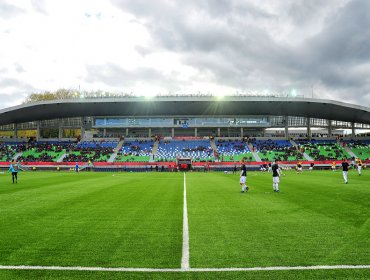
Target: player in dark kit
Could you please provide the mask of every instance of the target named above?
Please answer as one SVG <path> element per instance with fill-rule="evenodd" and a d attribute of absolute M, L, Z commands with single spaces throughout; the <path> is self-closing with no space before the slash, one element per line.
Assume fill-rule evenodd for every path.
<path fill-rule="evenodd" d="M 348 184 L 348 171 L 349 165 L 346 159 L 344 159 L 344 161 L 342 163 L 342 167 L 343 173 L 344 183 L 347 184 Z"/>
<path fill-rule="evenodd" d="M 243 164 L 241 168 L 240 179 L 240 184 L 242 187 L 242 188 L 241 192 L 248 192 L 249 188 L 246 185 L 246 179 L 247 175 L 246 166 Z"/>
<path fill-rule="evenodd" d="M 277 161 L 275 161 L 272 166 L 273 185 L 274 192 L 280 192 L 279 187 L 280 178 L 279 180 L 280 175 L 280 171 L 279 167 L 277 163 Z"/>
<path fill-rule="evenodd" d="M 302 169 L 302 163 L 300 162 L 298 162 L 296 168 L 297 174 L 303 173 L 302 172 L 303 167 Z"/>
<path fill-rule="evenodd" d="M 314 163 L 312 162 L 311 161 L 309 169 L 310 171 L 311 172 L 312 172 L 314 167 Z"/>

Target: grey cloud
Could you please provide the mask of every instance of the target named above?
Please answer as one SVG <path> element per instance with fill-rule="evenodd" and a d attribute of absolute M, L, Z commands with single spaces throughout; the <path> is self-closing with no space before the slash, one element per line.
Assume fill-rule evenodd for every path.
<path fill-rule="evenodd" d="M 28 84 L 13 78 L 3 78 L 1 79 L 0 80 L 0 87 L 12 87 L 29 88 L 33 88 Z"/>
<path fill-rule="evenodd" d="M 15 69 L 18 73 L 22 73 L 26 71 L 25 70 L 20 64 L 15 64 Z"/>
<path fill-rule="evenodd" d="M 135 46 L 135 49 L 140 55 L 145 56 L 151 53 L 152 51 L 151 49 L 143 46 Z"/>
<path fill-rule="evenodd" d="M 2 98 L 2 102 L 0 104 L 0 109 L 9 107 L 21 104 L 25 99 L 28 95 L 29 94 L 25 93 L 19 94 L 19 92 L 16 92 L 16 94 L 3 94 L 1 91 L 0 93 L 0 97 Z"/>
<path fill-rule="evenodd" d="M 328 13 L 330 16 L 330 10 L 336 6 L 332 4 L 340 4 L 341 1 L 336 1 L 340 3 L 333 3 L 333 1 L 311 0 L 310 1 L 304 0 L 292 0 L 290 1 L 284 1 L 286 5 L 286 16 L 292 19 L 294 23 L 299 25 L 306 24 L 309 22 L 316 21 L 321 17 Z"/>
<path fill-rule="evenodd" d="M 0 86 L 3 87 L 17 86 L 19 85 L 19 81 L 15 80 L 17 79 L 7 78 L 5 78 L 0 80 Z"/>
<path fill-rule="evenodd" d="M 138 1 L 114 0 L 113 3 L 122 9 L 133 13 L 147 28 L 158 46 L 182 55 L 183 62 L 201 71 L 212 73 L 213 81 L 239 89 L 254 88 L 270 88 L 281 91 L 294 87 L 299 87 L 303 89 L 311 88 L 311 85 L 319 85 L 327 90 L 327 95 L 339 100 L 344 95 L 355 103 L 370 103 L 369 91 L 370 83 L 367 71 L 357 71 L 358 65 L 370 64 L 370 18 L 367 14 L 370 9 L 370 1 L 365 0 L 339 1 L 313 1 L 295 0 L 281 2 L 279 11 L 275 14 L 252 3 L 237 1 L 185 1 L 179 6 L 167 1 Z M 269 31 L 277 24 L 282 24 L 278 27 L 304 32 L 318 22 L 322 24 L 315 35 L 304 40 L 302 44 L 296 45 L 285 44 L 278 40 L 279 34 L 274 35 Z"/>
<path fill-rule="evenodd" d="M 158 71 L 154 69 L 148 68 L 141 68 L 135 69 L 131 71 L 124 69 L 119 66 L 115 64 L 107 64 L 103 65 L 90 65 L 86 66 L 87 74 L 86 81 L 91 82 L 102 82 L 110 86 L 119 87 L 131 86 L 141 81 L 152 82 L 158 83 L 165 80 L 164 75 Z"/>
<path fill-rule="evenodd" d="M 34 92 L 36 89 L 31 85 L 27 83 L 21 81 L 17 79 L 5 77 L 6 78 L 0 78 L 0 97 L 1 99 L 0 108 L 4 108 L 6 107 L 13 106 L 22 102 L 27 96 L 30 92 Z"/>
<path fill-rule="evenodd" d="M 31 0 L 32 7 L 38 12 L 43 14 L 46 15 L 47 15 L 46 9 L 46 5 L 44 0 Z"/>
<path fill-rule="evenodd" d="M 370 8 L 370 1 L 354 0 L 344 7 L 340 12 L 327 26 L 322 32 L 306 43 L 310 44 L 312 53 L 310 55 L 318 60 L 330 61 L 336 63 L 358 63 L 370 59 L 370 19 L 367 15 Z"/>
<path fill-rule="evenodd" d="M 297 78 L 304 79 L 309 79 L 323 84 L 328 89 L 347 91 L 347 95 L 354 95 L 357 104 L 363 101 L 359 96 L 366 96 L 367 104 L 370 104 L 370 99 L 368 95 L 370 86 L 369 73 L 369 67 L 365 66 L 370 64 L 370 19 L 366 15 L 367 11 L 370 10 L 370 1 L 355 0 L 351 2 L 339 11 L 338 15 L 322 30 L 322 32 L 304 42 L 300 49 L 293 52 L 294 59 L 297 64 L 292 66 L 299 70 Z M 364 68 L 360 72 L 358 68 Z"/>
<path fill-rule="evenodd" d="M 22 9 L 16 6 L 9 4 L 8 3 L 4 1 L 0 1 L 0 18 L 8 19 L 9 18 L 23 14 L 25 11 Z"/>

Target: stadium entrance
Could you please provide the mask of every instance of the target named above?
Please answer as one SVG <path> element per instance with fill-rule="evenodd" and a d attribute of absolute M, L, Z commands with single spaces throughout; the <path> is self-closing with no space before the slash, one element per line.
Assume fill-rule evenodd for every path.
<path fill-rule="evenodd" d="M 187 171 L 191 170 L 192 166 L 192 159 L 190 158 L 177 158 L 177 165 L 179 169 L 179 171 Z"/>

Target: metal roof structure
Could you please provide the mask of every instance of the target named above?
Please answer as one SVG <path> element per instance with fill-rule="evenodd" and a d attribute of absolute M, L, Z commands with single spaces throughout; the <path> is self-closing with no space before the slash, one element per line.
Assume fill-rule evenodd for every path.
<path fill-rule="evenodd" d="M 242 116 L 260 115 L 267 116 L 294 116 L 316 118 L 359 123 L 370 124 L 370 108 L 331 100 L 300 98 L 248 97 L 225 97 L 219 100 L 215 97 L 177 96 L 169 97 L 156 97 L 152 98 L 136 97 L 111 98 L 72 99 L 47 101 L 25 104 L 7 108 L 0 110 L 0 125 L 15 123 L 19 123 L 60 118 L 93 116 L 91 117 L 125 116 L 135 117 L 144 116 L 148 116 L 152 117 L 159 116 Z"/>

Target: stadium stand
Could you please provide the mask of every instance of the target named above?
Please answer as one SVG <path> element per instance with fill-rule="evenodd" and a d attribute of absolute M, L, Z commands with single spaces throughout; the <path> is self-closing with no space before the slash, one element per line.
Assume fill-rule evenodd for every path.
<path fill-rule="evenodd" d="M 234 140 L 216 139 L 215 143 L 217 150 L 217 158 L 221 161 L 243 161 L 248 162 L 253 161 L 255 160 L 249 148 L 248 147 L 247 143 L 241 140 Z"/>
<path fill-rule="evenodd" d="M 276 160 L 283 161 L 295 161 L 303 159 L 303 152 L 295 147 L 287 140 L 272 140 L 258 140 L 254 141 L 253 146 L 258 154 L 262 161 L 272 161 Z"/>
<path fill-rule="evenodd" d="M 86 162 L 90 161 L 95 162 L 106 162 L 114 151 L 114 148 L 118 145 L 118 141 L 84 141 L 79 143 L 74 147 L 73 146 L 71 150 L 67 151 L 67 157 L 63 158 L 63 162 Z"/>
<path fill-rule="evenodd" d="M 136 140 L 132 141 L 128 140 L 125 140 L 121 149 L 117 155 L 116 159 L 114 160 L 117 162 L 148 162 L 150 158 L 150 155 L 152 152 L 154 141 L 152 140 Z"/>
<path fill-rule="evenodd" d="M 351 150 L 356 156 L 356 157 L 361 159 L 362 160 L 366 160 L 370 159 L 370 140 L 359 140 L 355 141 L 351 140 L 352 141 L 346 141 L 344 142 Z"/>
<path fill-rule="evenodd" d="M 191 157 L 195 161 L 214 161 L 214 155 L 211 146 L 210 140 L 160 140 L 160 141 L 156 155 L 156 161 L 175 161 L 177 157 Z"/>
<path fill-rule="evenodd" d="M 0 144 L 0 161 L 3 162 L 7 161 L 11 161 L 14 156 L 16 152 L 16 145 L 8 143 L 4 143 Z"/>
<path fill-rule="evenodd" d="M 314 139 L 310 141 L 306 140 L 299 140 L 295 142 L 300 146 L 301 151 L 306 152 L 309 156 L 315 160 L 341 160 L 345 158 L 348 159 L 351 157 L 337 142 L 336 140 L 322 139 Z"/>
<path fill-rule="evenodd" d="M 74 144 L 70 142 L 32 142 L 26 143 L 17 144 L 17 152 L 22 151 L 22 155 L 17 159 L 25 162 L 56 162 L 60 157 L 66 153 L 66 150 L 70 149 Z"/>
<path fill-rule="evenodd" d="M 370 108 L 329 100 L 316 100 L 291 98 L 231 96 L 225 102 L 206 96 L 167 96 L 155 97 L 149 101 L 144 98 L 127 95 L 123 98 L 118 96 L 111 98 L 100 97 L 64 100 L 51 100 L 46 103 L 40 101 L 0 110 L 0 139 L 4 139 L 0 145 L 0 158 L 3 166 L 8 166 L 10 160 L 17 158 L 25 163 L 30 162 L 34 166 L 54 167 L 54 166 L 67 168 L 77 162 L 95 162 L 94 167 L 124 168 L 143 168 L 147 165 L 151 167 L 174 164 L 178 157 L 191 157 L 195 167 L 204 165 L 205 161 L 212 161 L 212 167 L 229 168 L 244 160 L 251 167 L 276 159 L 293 165 L 295 161 L 304 161 L 305 166 L 311 161 L 316 161 L 315 166 L 328 166 L 334 160 L 359 157 L 368 165 L 370 156 L 369 147 L 370 143 L 362 140 L 370 138 L 370 121 Z M 301 138 L 314 140 L 296 140 Z"/>

